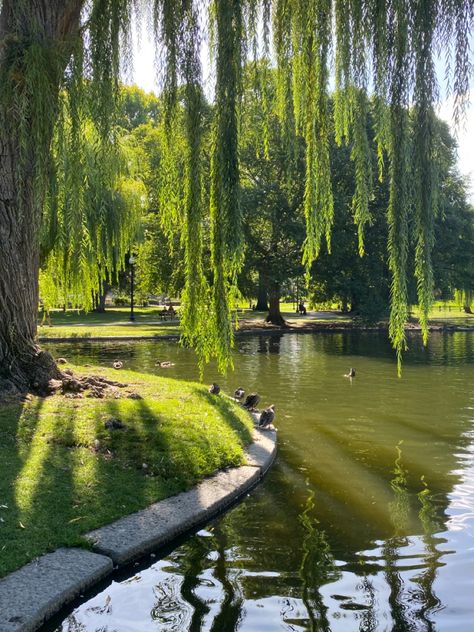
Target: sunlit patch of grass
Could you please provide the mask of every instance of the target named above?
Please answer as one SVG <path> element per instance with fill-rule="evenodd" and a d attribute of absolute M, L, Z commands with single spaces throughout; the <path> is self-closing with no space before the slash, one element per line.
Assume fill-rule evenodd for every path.
<path fill-rule="evenodd" d="M 180 335 L 180 330 L 179 325 L 175 322 L 169 322 L 160 324 L 148 324 L 144 323 L 116 325 L 118 324 L 83 325 L 63 326 L 64 325 L 52 326 L 38 326 L 38 334 L 40 338 L 66 338 L 117 337 L 143 336 L 150 337 L 168 335 Z"/>
<path fill-rule="evenodd" d="M 36 556 L 60 546 L 85 545 L 82 535 L 88 531 L 144 507 L 153 502 L 186 489 L 217 470 L 243 463 L 243 447 L 250 441 L 252 424 L 247 414 L 225 396 L 211 396 L 202 385 L 121 370 L 120 379 L 129 386 L 120 390 L 123 396 L 119 399 L 71 399 L 58 395 L 44 399 L 32 398 L 25 403 L 5 405 L 0 408 L 0 576 L 24 564 Z M 119 419 L 127 428 L 109 431 L 104 422 L 112 417 Z M 87 373 L 97 373 L 117 379 L 117 372 L 104 369 L 87 369 Z M 130 399 L 125 396 L 130 392 L 140 393 L 144 399 Z"/>

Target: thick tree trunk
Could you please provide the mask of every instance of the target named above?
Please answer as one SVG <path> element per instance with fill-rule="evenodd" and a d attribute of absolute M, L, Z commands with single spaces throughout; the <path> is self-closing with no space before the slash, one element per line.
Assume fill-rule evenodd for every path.
<path fill-rule="evenodd" d="M 268 300 L 267 281 L 263 273 L 259 270 L 258 285 L 258 294 L 257 298 L 256 311 L 268 311 L 269 309 Z"/>
<path fill-rule="evenodd" d="M 61 375 L 50 354 L 41 350 L 36 341 L 38 309 L 39 239 L 44 193 L 38 186 L 38 164 L 47 164 L 55 117 L 41 122 L 44 126 L 41 138 L 28 143 L 25 151 L 25 129 L 33 134 L 33 117 L 43 115 L 35 110 L 29 101 L 32 97 L 26 84 L 25 56 L 32 41 L 49 47 L 55 44 L 64 46 L 65 38 L 78 33 L 80 12 L 84 0 L 40 0 L 24 3 L 22 10 L 11 0 L 4 0 L 0 14 L 0 75 L 3 79 L 0 107 L 0 391 L 33 389 L 39 392 L 46 392 L 49 379 Z M 50 84 L 41 88 L 48 91 L 47 99 L 57 99 L 62 75 L 60 66 L 56 75 L 48 74 Z M 21 111 L 9 101 L 8 91 L 23 104 Z M 68 62 L 67 56 L 63 54 L 63 70 Z M 19 116 L 24 116 L 23 127 L 19 123 Z M 28 27 L 36 30 L 29 34 Z M 58 51 L 58 66 L 61 58 Z"/>
<path fill-rule="evenodd" d="M 15 148 L 16 142 L 8 143 L 0 134 L 0 251 L 1 255 L 0 292 L 0 381 L 4 382 L 4 390 L 7 383 L 18 388 L 43 388 L 45 382 L 55 375 L 56 371 L 53 360 L 48 354 L 41 351 L 36 343 L 36 331 L 38 312 L 38 290 L 39 250 L 38 237 L 41 212 L 37 200 L 24 198 L 20 204 L 17 196 L 19 185 L 16 181 L 15 167 L 18 163 L 19 157 Z"/>
<path fill-rule="evenodd" d="M 286 322 L 283 318 L 280 309 L 280 287 L 279 283 L 273 282 L 270 284 L 269 295 L 269 312 L 266 321 L 275 325 L 281 326 L 283 327 L 287 326 Z"/>
<path fill-rule="evenodd" d="M 350 313 L 357 313 L 359 310 L 359 303 L 358 299 L 354 296 L 352 296 L 351 299 L 351 306 Z"/>
<path fill-rule="evenodd" d="M 110 288 L 110 287 L 106 279 L 102 283 L 102 290 L 100 294 L 96 298 L 96 302 L 94 311 L 98 313 L 105 313 L 106 304 L 106 300 L 107 294 Z"/>

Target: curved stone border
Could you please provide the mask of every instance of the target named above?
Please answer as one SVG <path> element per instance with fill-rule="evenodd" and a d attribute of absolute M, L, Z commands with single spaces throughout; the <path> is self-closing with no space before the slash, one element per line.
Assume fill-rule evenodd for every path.
<path fill-rule="evenodd" d="M 40 557 L 0 581 L 0 632 L 33 632 L 50 617 L 80 594 L 112 573 L 114 566 L 126 564 L 145 554 L 170 543 L 179 536 L 211 519 L 227 508 L 259 482 L 271 465 L 276 455 L 276 432 L 254 429 L 254 442 L 245 449 L 246 465 L 220 472 L 204 480 L 191 490 L 158 502 L 136 513 L 124 517 L 113 523 L 86 534 L 92 545 L 93 551 L 72 548 L 58 550 Z"/>

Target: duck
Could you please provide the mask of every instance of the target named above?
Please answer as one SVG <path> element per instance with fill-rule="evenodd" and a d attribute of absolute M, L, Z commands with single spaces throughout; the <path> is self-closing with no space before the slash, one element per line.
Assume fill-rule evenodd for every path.
<path fill-rule="evenodd" d="M 118 360 L 115 360 L 113 363 L 113 368 L 118 369 L 116 370 L 123 368 L 123 362 Z"/>
<path fill-rule="evenodd" d="M 160 366 L 162 368 L 169 368 L 175 365 L 174 364 L 174 363 L 170 361 L 162 361 L 164 362 L 156 363 L 156 366 Z"/>
<path fill-rule="evenodd" d="M 356 374 L 355 369 L 351 367 L 348 373 L 344 375 L 344 377 L 349 378 L 354 378 Z"/>
<path fill-rule="evenodd" d="M 216 395 L 220 393 L 220 389 L 221 390 L 219 385 L 215 383 L 212 383 L 209 388 L 209 392 L 210 394 L 214 394 Z"/>
<path fill-rule="evenodd" d="M 275 416 L 275 405 L 273 404 L 267 408 L 262 411 L 259 421 L 258 426 L 261 428 L 266 428 L 273 423 Z"/>
<path fill-rule="evenodd" d="M 247 396 L 243 405 L 243 406 L 249 410 L 254 410 L 260 400 L 260 395 L 257 394 L 259 393 L 252 393 Z"/>
<path fill-rule="evenodd" d="M 234 393 L 234 398 L 239 401 L 242 399 L 245 394 L 245 392 L 243 388 L 240 387 L 236 389 Z"/>

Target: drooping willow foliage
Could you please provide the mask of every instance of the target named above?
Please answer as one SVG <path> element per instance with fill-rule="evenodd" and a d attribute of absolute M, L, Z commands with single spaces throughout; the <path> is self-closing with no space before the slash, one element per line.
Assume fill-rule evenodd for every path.
<path fill-rule="evenodd" d="M 146 191 L 142 182 L 133 171 L 133 156 L 124 139 L 112 145 L 105 152 L 98 133 L 91 121 L 83 122 L 77 139 L 70 129 L 72 121 L 68 119 L 58 123 L 53 141 L 53 163 L 48 193 L 45 201 L 41 244 L 43 263 L 41 294 L 46 310 L 50 306 L 73 303 L 87 310 L 92 308 L 94 299 L 101 295 L 104 281 L 113 282 L 124 268 L 127 255 L 139 235 L 143 210 L 146 198 Z M 68 145 L 72 137 L 74 146 Z"/>
<path fill-rule="evenodd" d="M 333 121 L 337 141 L 350 143 L 355 173 L 353 208 L 359 235 L 359 252 L 364 253 L 364 227 L 369 224 L 373 177 L 367 133 L 367 94 L 372 94 L 377 104 L 376 120 L 379 175 L 390 179 L 388 259 L 392 276 L 390 335 L 399 357 L 406 346 L 404 327 L 407 316 L 407 253 L 409 238 L 407 205 L 415 204 L 417 220 L 412 233 L 416 243 L 416 273 L 424 339 L 433 286 L 431 258 L 433 219 L 437 207 L 436 176 L 431 158 L 434 144 L 433 109 L 438 95 L 433 59 L 440 50 L 447 51 L 447 72 L 454 96 L 455 116 L 459 119 L 467 102 L 472 64 L 469 38 L 474 19 L 474 0 L 227 0 L 71 0 L 54 35 L 44 25 L 46 12 L 38 8 L 42 3 L 29 0 L 2 1 L 0 10 L 12 13 L 13 36 L 2 41 L 1 64 L 1 111 L 10 113 L 1 122 L 18 141 L 22 156 L 18 168 L 34 176 L 20 179 L 26 188 L 34 186 L 41 201 L 50 184 L 56 153 L 49 151 L 56 117 L 65 107 L 68 124 L 62 130 L 72 147 L 76 142 L 78 164 L 85 160 L 84 143 L 79 142 L 85 112 L 94 120 L 102 148 L 114 144 L 114 105 L 117 99 L 119 74 L 129 54 L 132 16 L 153 23 L 166 105 L 165 109 L 170 147 L 178 100 L 183 100 L 186 122 L 183 218 L 181 223 L 186 255 L 184 331 L 204 359 L 216 354 L 222 369 L 228 363 L 231 344 L 230 301 L 243 254 L 239 192 L 239 126 L 242 65 L 247 58 L 266 57 L 260 68 L 277 64 L 279 116 L 290 163 L 296 134 L 302 133 L 306 146 L 306 177 L 304 203 L 307 231 L 303 259 L 308 269 L 325 239 L 329 248 L 333 209 L 329 139 Z M 200 54 L 202 39 L 210 36 L 215 79 L 213 138 L 210 177 L 210 209 L 204 207 L 202 144 L 203 105 Z M 203 230 L 210 221 L 212 278 L 209 288 L 203 276 Z M 413 108 L 417 139 L 413 156 L 408 142 L 409 108 Z M 73 228 L 76 220 L 65 211 L 65 226 Z M 48 4 L 53 12 L 63 3 L 52 0 Z M 334 109 L 328 96 L 334 79 Z M 18 192 L 23 204 L 30 196 L 26 190 Z M 71 181 L 72 190 L 81 185 Z"/>

